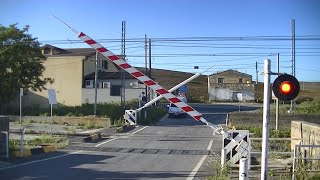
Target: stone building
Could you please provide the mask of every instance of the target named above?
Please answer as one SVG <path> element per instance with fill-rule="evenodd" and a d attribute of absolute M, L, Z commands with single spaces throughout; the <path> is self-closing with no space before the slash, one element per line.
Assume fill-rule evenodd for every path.
<path fill-rule="evenodd" d="M 252 83 L 252 77 L 251 75 L 234 70 L 229 70 L 219 72 L 208 76 L 208 90 L 209 100 L 212 101 L 253 101 L 255 100 L 254 91 L 254 86 Z"/>

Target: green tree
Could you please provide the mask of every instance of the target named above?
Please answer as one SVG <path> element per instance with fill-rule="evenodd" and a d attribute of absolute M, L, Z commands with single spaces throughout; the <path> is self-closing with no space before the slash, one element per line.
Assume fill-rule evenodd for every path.
<path fill-rule="evenodd" d="M 14 99 L 18 95 L 20 87 L 25 90 L 30 89 L 34 91 L 40 91 L 44 90 L 47 83 L 51 83 L 54 81 L 52 79 L 43 77 L 42 74 L 45 69 L 43 62 L 47 58 L 40 52 L 40 43 L 28 33 L 29 26 L 19 29 L 16 24 L 10 25 L 7 27 L 5 27 L 0 24 L 0 114 L 5 114 L 6 108 L 8 103 Z"/>

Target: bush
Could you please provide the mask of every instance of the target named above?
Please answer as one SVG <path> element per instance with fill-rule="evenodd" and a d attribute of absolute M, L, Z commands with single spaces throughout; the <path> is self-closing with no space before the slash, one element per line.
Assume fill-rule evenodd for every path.
<path fill-rule="evenodd" d="M 320 100 L 319 99 L 309 102 L 307 101 L 302 103 L 298 106 L 297 107 L 297 111 L 298 113 L 309 114 L 319 114 L 320 112 Z"/>
<path fill-rule="evenodd" d="M 206 102 L 205 97 L 203 96 L 189 96 L 188 98 L 188 102 L 191 103 L 202 103 Z"/>
<path fill-rule="evenodd" d="M 143 125 L 148 125 L 153 124 L 157 122 L 166 114 L 166 110 L 164 108 L 160 107 L 147 107 L 149 108 L 145 108 L 142 112 L 141 110 L 141 116 L 138 120 L 138 124 Z M 144 112 L 147 111 L 147 117 L 145 120 L 144 116 Z"/>

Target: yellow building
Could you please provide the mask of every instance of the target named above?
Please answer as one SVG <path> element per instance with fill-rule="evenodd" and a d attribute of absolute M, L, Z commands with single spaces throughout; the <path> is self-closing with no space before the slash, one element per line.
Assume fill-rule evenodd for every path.
<path fill-rule="evenodd" d="M 42 53 L 48 58 L 44 63 L 45 70 L 43 73 L 43 77 L 54 79 L 54 83 L 45 85 L 47 89 L 55 89 L 56 93 L 57 103 L 60 104 L 70 106 L 80 105 L 83 103 L 94 103 L 94 93 L 95 95 L 94 80 L 96 55 L 96 51 L 91 48 L 73 48 L 63 49 L 50 45 L 46 45 L 41 48 Z M 119 68 L 113 63 L 100 54 L 98 54 L 98 88 L 97 92 L 98 102 L 120 102 L 120 97 L 121 81 Z M 140 93 L 144 90 L 145 86 L 141 84 L 134 78 L 130 74 L 126 73 L 125 86 L 125 94 L 126 100 L 129 100 L 139 98 Z M 48 107 L 48 94 L 47 90 L 40 92 L 38 91 L 34 92 L 30 91 L 27 96 L 23 96 L 23 106 L 33 106 Z"/>

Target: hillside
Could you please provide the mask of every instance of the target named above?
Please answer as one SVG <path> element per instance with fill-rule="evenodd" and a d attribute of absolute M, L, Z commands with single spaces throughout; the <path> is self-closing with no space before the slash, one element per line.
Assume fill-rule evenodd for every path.
<path fill-rule="evenodd" d="M 190 77 L 195 74 L 185 72 L 175 71 L 160 69 L 152 69 L 152 76 L 156 82 L 160 83 L 158 84 L 169 90 L 171 88 Z M 187 95 L 188 97 L 192 97 L 197 99 L 206 100 L 208 99 L 208 97 L 207 76 L 205 75 L 200 75 L 200 76 L 193 80 L 187 84 L 189 91 Z M 144 68 L 136 68 L 138 69 L 143 72 L 144 72 Z"/>
<path fill-rule="evenodd" d="M 160 69 L 152 69 L 152 76 L 155 80 L 157 82 L 162 86 L 168 90 L 176 85 L 181 82 L 195 74 L 185 72 L 175 71 Z M 207 77 L 206 75 L 202 75 L 187 84 L 189 91 L 188 96 L 191 97 L 198 99 L 204 100 L 208 100 L 208 92 Z M 305 99 L 312 99 L 319 98 L 320 96 L 320 82 L 300 82 L 300 92 L 298 96 L 298 99 L 304 100 Z M 258 88 L 258 96 L 260 101 L 262 101 L 263 97 L 263 83 L 259 81 Z M 146 69 L 137 67 L 140 71 L 144 72 L 145 70 Z"/>

